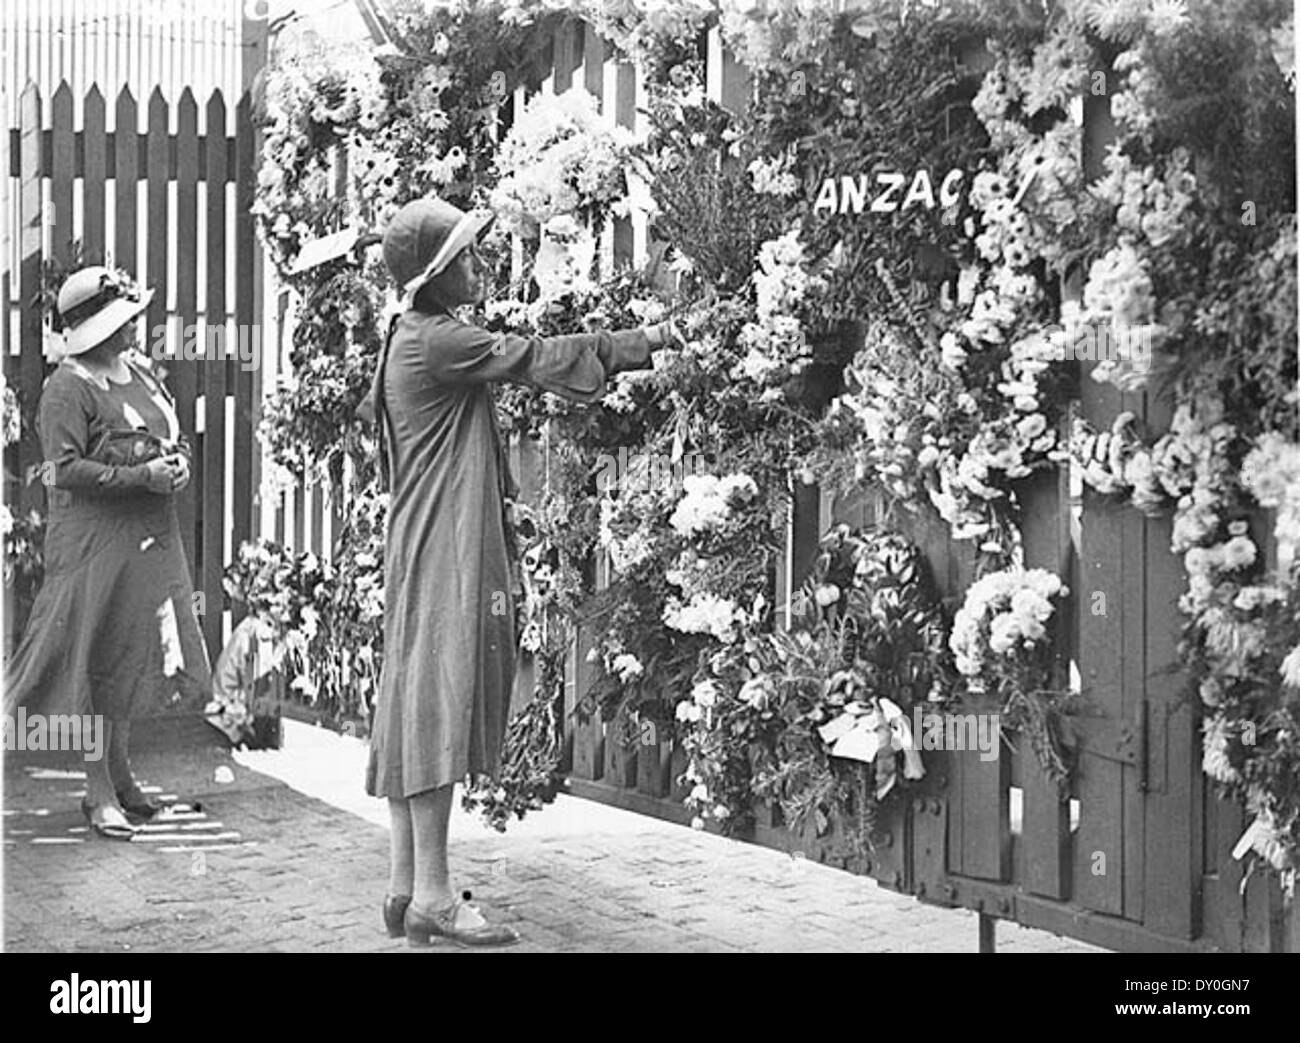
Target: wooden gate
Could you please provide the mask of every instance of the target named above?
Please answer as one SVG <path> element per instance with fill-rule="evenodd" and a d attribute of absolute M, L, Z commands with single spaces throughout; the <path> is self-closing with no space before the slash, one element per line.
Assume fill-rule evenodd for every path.
<path fill-rule="evenodd" d="M 5 378 L 22 400 L 23 438 L 6 453 L 7 500 L 16 512 L 44 511 L 43 487 L 34 475 L 42 459 L 34 424 L 42 383 L 50 368 L 42 357 L 46 328 L 36 300 L 51 273 L 84 264 L 113 263 L 126 268 L 156 292 L 145 319 L 145 349 L 149 351 L 159 327 L 166 327 L 168 382 L 177 399 L 182 427 L 195 449 L 193 479 L 179 499 L 182 534 L 196 592 L 196 606 L 212 656 L 220 650 L 226 620 L 222 573 L 234 547 L 252 535 L 258 472 L 254 438 L 262 385 L 251 345 L 260 342 L 260 254 L 251 217 L 257 141 L 248 92 L 230 110 L 221 90 L 199 100 L 188 89 L 171 101 L 157 88 L 142 105 L 127 88 L 109 100 L 93 85 L 77 100 L 65 80 L 45 107 L 37 85 L 29 83 L 18 100 L 19 123 L 0 139 L 5 234 L 0 289 Z M 224 347 L 205 359 L 185 358 L 185 342 Z"/>

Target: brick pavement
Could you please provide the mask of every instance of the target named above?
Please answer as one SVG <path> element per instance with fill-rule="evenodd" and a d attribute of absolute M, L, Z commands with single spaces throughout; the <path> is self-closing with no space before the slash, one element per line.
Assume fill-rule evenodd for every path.
<path fill-rule="evenodd" d="M 78 780 L 32 775 L 53 766 L 76 770 L 77 764 L 32 754 L 9 755 L 5 767 L 4 945 L 9 951 L 414 951 L 381 932 L 378 910 L 388 876 L 383 804 L 359 792 L 364 750 L 354 741 L 300 726 L 290 729 L 285 751 L 234 755 L 216 746 L 179 753 L 145 753 L 136 758 L 137 775 L 200 805 L 173 839 L 158 843 L 112 842 L 89 836 L 77 807 Z M 759 848 L 562 795 L 555 805 L 498 835 L 458 811 L 452 824 L 452 858 L 458 886 L 471 888 L 487 912 L 519 929 L 524 941 L 508 951 L 732 951 L 939 952 L 976 950 L 976 918 L 970 912 L 929 907 L 846 873 Z M 999 923 L 998 950 L 1029 952 L 1098 951 L 1082 943 Z M 214 781 L 222 766 L 234 773 L 229 784 Z M 437 951 L 471 951 L 444 944 Z"/>

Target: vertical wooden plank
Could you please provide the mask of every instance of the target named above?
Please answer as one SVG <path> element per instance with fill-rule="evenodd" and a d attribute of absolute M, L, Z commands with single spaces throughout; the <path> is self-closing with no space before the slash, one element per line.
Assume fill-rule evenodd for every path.
<path fill-rule="evenodd" d="M 66 80 L 61 82 L 52 99 L 52 149 L 51 196 L 53 224 L 51 243 L 52 256 L 66 269 L 73 263 L 74 215 L 73 208 L 73 184 L 75 176 L 75 149 L 73 96 Z"/>
<path fill-rule="evenodd" d="M 308 533 L 306 526 L 307 502 L 308 496 L 306 484 L 300 479 L 293 488 L 293 492 L 290 511 L 292 538 L 292 545 L 297 553 L 302 553 L 307 547 L 306 541 Z"/>
<path fill-rule="evenodd" d="M 636 92 L 635 68 L 630 62 L 618 62 L 617 67 L 614 106 L 614 115 L 617 125 L 630 129 L 635 126 Z M 634 241 L 632 221 L 628 218 L 617 218 L 613 224 L 614 269 L 626 267 L 634 264 Z"/>
<path fill-rule="evenodd" d="M 1199 699 L 1184 697 L 1185 677 L 1168 669 L 1179 663 L 1178 646 L 1182 617 L 1172 609 L 1185 587 L 1184 569 L 1170 549 L 1172 518 L 1146 520 L 1146 657 L 1145 690 L 1148 738 L 1143 870 L 1145 926 L 1162 934 L 1187 939 L 1201 934 L 1201 852 L 1203 844 L 1204 779 L 1199 738 Z M 1169 416 L 1165 405 L 1148 395 L 1148 431 L 1167 428 Z"/>
<path fill-rule="evenodd" d="M 603 97 L 604 77 L 603 70 L 606 57 L 606 43 L 590 25 L 583 24 L 581 28 L 582 36 L 582 55 L 583 85 L 586 91 L 598 100 Z"/>
<path fill-rule="evenodd" d="M 671 769 L 672 747 L 669 724 L 643 718 L 637 731 L 637 790 L 643 794 L 659 798 L 667 797 L 671 786 Z"/>
<path fill-rule="evenodd" d="M 615 717 L 605 725 L 605 764 L 604 775 L 606 783 L 621 788 L 636 788 L 638 778 L 638 753 L 635 730 L 631 725 L 627 711 L 621 707 Z"/>
<path fill-rule="evenodd" d="M 752 88 L 752 81 L 749 71 L 736 60 L 730 49 L 724 46 L 721 50 L 721 71 L 720 104 L 734 113 L 743 113 L 748 109 Z"/>
<path fill-rule="evenodd" d="M 266 67 L 268 18 L 248 16 L 259 14 L 258 8 L 231 4 L 233 79 L 242 95 L 236 119 L 239 189 L 237 240 L 237 311 L 245 317 L 241 321 L 255 324 L 260 341 L 262 365 L 241 377 L 235 450 L 236 456 L 236 541 L 251 538 L 260 528 L 261 455 L 255 436 L 263 394 L 266 355 L 275 349 L 261 327 L 265 310 L 263 252 L 257 244 L 251 207 L 262 140 L 261 129 L 253 120 L 251 92 L 255 79 Z M 244 496 L 248 496 L 248 507 L 244 508 Z"/>
<path fill-rule="evenodd" d="M 34 83 L 29 81 L 20 98 L 20 144 L 19 227 L 20 265 L 17 297 L 21 305 L 30 301 L 40 288 L 43 264 L 42 150 L 41 103 L 40 92 Z M 20 306 L 20 329 L 22 422 L 25 432 L 33 432 L 37 404 L 44 376 L 42 319 L 38 308 Z M 41 460 L 41 451 L 36 439 L 30 435 L 22 440 L 19 449 L 19 464 L 24 480 L 22 503 L 23 510 L 44 509 L 43 487 L 39 481 L 27 482 L 28 471 Z"/>
<path fill-rule="evenodd" d="M 559 94 L 569 89 L 573 83 L 573 74 L 577 65 L 576 55 L 579 42 L 578 35 L 581 31 L 580 24 L 566 19 L 556 30 L 554 42 L 554 56 L 553 81 L 555 94 Z"/>
<path fill-rule="evenodd" d="M 202 573 L 209 609 L 203 622 L 210 653 L 215 657 L 222 647 L 223 612 L 212 607 L 223 605 L 224 542 L 230 519 L 226 517 L 225 486 L 227 364 L 219 358 L 205 356 L 201 375 L 205 407 L 205 429 L 203 441 L 204 468 L 202 494 L 203 530 Z M 206 107 L 205 190 L 206 264 L 205 315 L 208 349 L 228 348 L 226 302 L 226 202 L 227 164 L 225 103 L 220 91 L 213 91 Z M 213 328 L 221 332 L 214 340 Z"/>
<path fill-rule="evenodd" d="M 1203 897 L 1201 912 L 1203 935 L 1225 951 L 1236 952 L 1241 951 L 1243 925 L 1241 900 L 1239 896 L 1241 865 L 1231 858 L 1231 853 L 1244 828 L 1243 813 L 1239 805 L 1220 798 L 1210 785 L 1202 787 L 1202 802 L 1204 810 L 1204 847 L 1202 862 L 1201 889 Z"/>
<path fill-rule="evenodd" d="M 1124 721 L 1146 721 L 1146 662 L 1148 631 L 1146 588 L 1151 566 L 1146 550 L 1146 520 L 1135 510 L 1128 506 L 1121 519 L 1125 567 L 1122 577 L 1122 610 L 1124 643 L 1121 649 L 1121 690 L 1120 711 Z M 1124 914 L 1127 918 L 1142 921 L 1144 912 L 1145 795 L 1141 790 L 1141 776 L 1145 769 L 1126 764 L 1120 766 L 1123 852 L 1122 875 Z M 1137 753 L 1144 764 L 1147 751 L 1141 748 Z M 1141 417 L 1142 405 L 1134 410 Z"/>
<path fill-rule="evenodd" d="M 129 270 L 155 288 L 156 292 L 147 317 L 150 338 L 166 309 L 165 287 L 159 290 L 156 270 L 151 264 L 143 271 L 137 270 L 137 214 L 139 191 L 139 150 L 138 119 L 136 100 L 125 86 L 116 98 L 114 125 L 114 234 L 113 252 L 114 263 Z M 164 208 L 161 227 L 165 230 L 165 195 L 166 179 L 162 182 Z M 166 234 L 156 237 L 163 240 L 164 250 Z"/>
<path fill-rule="evenodd" d="M 573 740 L 573 776 L 583 779 L 598 779 L 603 776 L 605 761 L 603 726 L 598 708 L 587 708 L 584 701 L 591 682 L 592 664 L 587 662 L 586 656 L 592 646 L 592 636 L 589 627 L 579 626 L 574 628 L 577 636 L 574 654 L 574 704 L 577 714 L 567 719 L 572 720 Z M 582 714 L 584 709 L 589 710 L 589 715 L 584 718 Z"/>
<path fill-rule="evenodd" d="M 84 243 L 83 257 L 86 264 L 102 264 L 105 260 L 105 198 L 108 143 L 105 128 L 105 101 L 97 86 L 92 85 L 85 98 L 84 109 L 83 239 Z"/>
<path fill-rule="evenodd" d="M 825 527 L 822 520 L 822 499 L 819 487 L 792 480 L 788 487 L 786 536 L 783 558 L 778 564 L 775 587 L 776 605 L 776 624 L 783 629 L 790 626 L 796 613 L 793 603 L 815 560 L 821 536 Z"/>
<path fill-rule="evenodd" d="M 1088 715 L 1119 718 L 1123 711 L 1122 660 L 1126 653 L 1123 593 L 1125 570 L 1136 564 L 1125 559 L 1126 548 L 1120 512 L 1128 508 L 1116 505 L 1085 489 L 1080 559 L 1083 587 L 1077 592 L 1080 604 L 1104 606 L 1106 612 L 1081 614 L 1079 661 L 1083 697 Z M 1088 908 L 1117 915 L 1123 912 L 1123 769 L 1118 762 L 1097 756 L 1085 745 L 1079 753 L 1074 787 L 1081 806 L 1074 872 L 1076 898 Z M 1099 414 L 1103 390 L 1087 379 L 1083 380 L 1084 414 L 1098 424 L 1106 418 Z M 1105 415 L 1114 416 L 1114 406 Z"/>
<path fill-rule="evenodd" d="M 317 483 L 311 486 L 309 493 L 311 508 L 307 548 L 324 558 L 325 552 L 323 541 L 323 525 L 324 507 L 321 483 Z"/>
<path fill-rule="evenodd" d="M 5 81 L 0 83 L 0 111 L 5 117 L 0 123 L 0 358 L 3 362 L 6 379 L 10 379 L 11 353 L 11 298 L 13 243 L 11 232 L 13 216 L 11 193 L 12 180 L 10 174 L 11 169 L 9 113 L 10 109 L 10 99 L 6 88 L 8 76 Z M 5 47 L 11 46 L 7 37 L 10 22 L 5 18 Z"/>
<path fill-rule="evenodd" d="M 172 343 L 177 353 L 186 339 L 197 334 L 197 205 L 198 157 L 197 106 L 192 92 L 187 87 L 178 101 L 176 147 L 176 219 L 175 223 L 177 340 Z M 197 551 L 200 508 L 205 469 L 201 441 L 197 437 L 196 401 L 200 392 L 199 371 L 203 363 L 178 359 L 173 365 L 173 386 L 183 427 L 194 443 L 194 463 L 190 484 L 177 502 L 182 538 L 196 589 L 203 589 L 204 579 Z M 162 207 L 165 215 L 167 180 L 167 107 L 157 87 L 150 97 L 148 157 L 150 232 L 149 268 L 154 272 L 155 245 L 168 237 L 162 233 L 168 225 L 154 226 L 157 205 L 155 193 L 162 192 Z M 167 259 L 164 253 L 162 270 L 166 270 Z"/>
<path fill-rule="evenodd" d="M 1009 760 L 999 733 L 998 740 L 998 756 L 991 760 L 984 760 L 979 750 L 954 752 L 951 759 L 962 762 L 961 814 L 964 821 L 961 855 L 962 874 L 986 880 L 1004 881 L 1010 879 L 1011 857 L 1009 810 Z"/>
<path fill-rule="evenodd" d="M 1022 754 L 1020 780 L 1023 803 L 1022 846 L 1023 866 L 1022 886 L 1029 892 L 1060 900 L 1070 896 L 1069 800 L 1044 773 L 1032 751 L 1021 740 Z M 1021 493 L 1025 566 L 1048 568 L 1069 584 L 1072 552 L 1068 529 L 1068 473 L 1063 467 L 1032 478 Z M 1051 683 L 1060 690 L 1066 686 L 1073 631 L 1071 603 L 1059 607 L 1054 630 L 1056 661 Z"/>
<path fill-rule="evenodd" d="M 571 775 L 581 779 L 600 779 L 604 773 L 605 758 L 603 725 L 598 710 L 584 720 L 579 711 L 591 682 L 592 665 L 585 660 L 592 646 L 592 635 L 589 627 L 576 624 L 573 628 L 573 642 L 565 691 L 565 723 L 571 737 Z M 602 111 L 607 111 L 604 105 L 604 66 L 606 51 L 604 41 L 585 24 L 582 28 L 582 62 L 584 87 L 602 106 Z"/>
<path fill-rule="evenodd" d="M 234 311 L 238 335 L 257 345 L 256 365 L 248 370 L 241 361 L 235 376 L 234 487 L 233 494 L 232 547 L 235 554 L 242 543 L 252 538 L 255 513 L 259 507 L 260 459 L 254 437 L 260 415 L 262 365 L 266 348 L 258 307 L 261 272 L 261 252 L 257 248 L 252 208 L 256 173 L 257 131 L 252 120 L 250 96 L 245 92 L 238 105 L 236 116 L 236 203 L 234 252 L 236 277 Z M 238 625 L 245 611 L 241 602 L 234 606 L 233 622 Z"/>
<path fill-rule="evenodd" d="M 946 866 L 950 873 L 963 874 L 964 831 L 963 806 L 964 781 L 963 774 L 965 759 L 952 752 L 943 751 L 941 758 L 948 785 L 943 787 L 949 809 L 946 819 Z"/>
<path fill-rule="evenodd" d="M 1247 883 L 1243 901 L 1244 909 L 1244 924 L 1242 938 L 1242 951 L 1266 953 L 1272 951 L 1272 912 L 1270 899 L 1273 882 L 1269 873 L 1256 872 Z"/>
<path fill-rule="evenodd" d="M 1114 504 L 1085 488 L 1080 553 L 1082 589 L 1076 592 L 1080 604 L 1089 603 L 1089 613 L 1081 615 L 1079 667 L 1087 711 L 1117 722 L 1133 721 L 1143 710 L 1145 659 L 1145 545 L 1142 519 L 1131 508 Z M 1076 786 L 1080 807 L 1080 824 L 1075 842 L 1075 897 L 1088 908 L 1116 915 L 1140 916 L 1143 834 L 1136 768 L 1094 755 L 1084 747 L 1079 757 Z M 1100 429 L 1109 429 L 1117 412 L 1128 408 L 1141 415 L 1141 395 L 1122 395 L 1113 388 L 1097 384 L 1084 374 L 1081 380 L 1080 409 L 1085 418 Z M 1099 176 L 1105 148 L 1115 135 L 1106 97 L 1085 97 L 1084 170 L 1087 177 Z"/>
<path fill-rule="evenodd" d="M 988 871 L 987 849 L 981 849 L 982 838 L 978 836 L 977 821 L 971 816 L 981 814 L 978 802 L 986 797 L 976 765 L 979 760 L 959 751 L 950 751 L 945 759 L 950 768 L 949 803 L 949 840 L 948 863 L 953 871 L 963 875 L 984 876 Z M 975 550 L 970 541 L 954 541 L 946 529 L 932 535 L 936 545 L 943 548 L 937 563 L 947 563 L 947 576 L 943 577 L 944 589 L 950 593 L 956 606 L 960 604 L 975 575 Z M 995 819 L 1001 820 L 1000 801 Z M 1009 796 L 1006 814 L 1009 830 Z"/>

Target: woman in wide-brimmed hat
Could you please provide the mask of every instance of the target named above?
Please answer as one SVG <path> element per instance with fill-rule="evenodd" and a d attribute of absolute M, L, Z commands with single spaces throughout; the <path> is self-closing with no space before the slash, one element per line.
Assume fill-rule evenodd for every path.
<path fill-rule="evenodd" d="M 193 594 L 173 500 L 189 479 L 189 455 L 170 394 L 135 352 L 137 320 L 153 298 L 122 272 L 94 265 L 70 274 L 57 296 L 64 357 L 43 388 L 37 415 L 49 515 L 44 547 L 45 573 L 21 642 L 9 665 L 5 713 L 22 704 L 31 713 L 102 715 L 106 756 L 87 761 L 87 792 L 81 808 L 96 833 L 128 840 L 138 823 L 159 811 L 134 781 L 127 755 L 131 719 L 169 709 L 202 707 L 211 680 L 206 652 L 193 609 Z"/>
<path fill-rule="evenodd" d="M 447 864 L 447 830 L 454 783 L 470 775 L 497 773 L 515 672 L 515 634 L 504 503 L 515 492 L 495 416 L 492 387 L 502 380 L 527 384 L 585 403 L 601 399 L 608 376 L 621 370 L 649 368 L 651 349 L 675 336 L 669 326 L 541 339 L 490 333 L 455 317 L 456 308 L 483 300 L 487 278 L 476 244 L 493 219 L 487 211 L 465 213 L 440 200 L 421 200 L 406 205 L 390 222 L 383 240 L 384 259 L 410 306 L 392 325 L 367 408 L 380 424 L 383 461 L 391 489 L 386 545 L 384 657 L 374 721 L 366 791 L 388 799 L 392 819 L 390 884 L 383 915 L 390 932 L 418 945 L 440 935 L 467 944 L 507 944 L 517 939 L 511 928 L 487 923 L 479 911 L 455 896 Z"/>

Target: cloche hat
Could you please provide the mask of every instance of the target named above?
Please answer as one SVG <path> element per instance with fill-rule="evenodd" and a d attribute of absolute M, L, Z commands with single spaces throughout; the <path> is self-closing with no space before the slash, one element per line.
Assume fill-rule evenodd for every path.
<path fill-rule="evenodd" d="M 383 237 L 383 257 L 403 296 L 410 297 L 430 280 L 442 272 L 462 250 L 482 236 L 491 226 L 496 217 L 488 210 L 476 209 L 467 213 L 441 199 L 430 198 L 412 201 L 401 208 L 389 222 Z"/>
<path fill-rule="evenodd" d="M 57 300 L 57 308 L 63 327 L 62 333 L 64 353 L 68 355 L 80 355 L 100 344 L 147 309 L 155 292 L 151 289 L 143 289 L 123 271 L 102 266 L 88 266 L 70 274 L 60 289 Z"/>

